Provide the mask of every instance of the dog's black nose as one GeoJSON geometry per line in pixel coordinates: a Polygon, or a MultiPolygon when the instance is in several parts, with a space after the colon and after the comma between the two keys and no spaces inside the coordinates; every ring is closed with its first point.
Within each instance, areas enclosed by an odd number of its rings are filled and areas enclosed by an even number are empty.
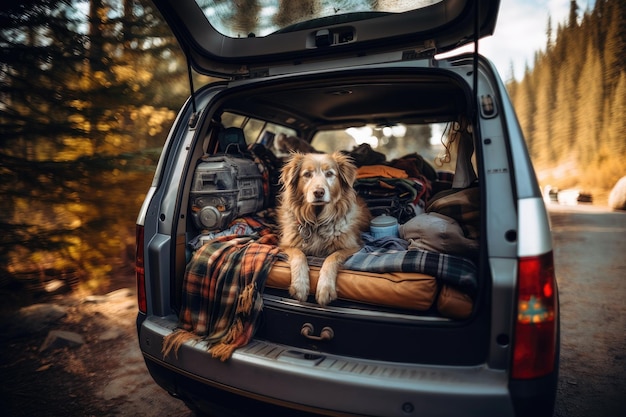
{"type": "Polygon", "coordinates": [[[320,198],[324,197],[325,191],[322,189],[315,189],[313,193],[315,198],[318,199],[322,199],[320,198]]]}

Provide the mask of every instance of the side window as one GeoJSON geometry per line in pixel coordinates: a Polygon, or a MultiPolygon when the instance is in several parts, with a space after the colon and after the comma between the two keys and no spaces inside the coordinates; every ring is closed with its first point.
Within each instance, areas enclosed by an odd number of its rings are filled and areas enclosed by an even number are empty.
{"type": "Polygon", "coordinates": [[[436,165],[437,169],[454,170],[456,153],[451,148],[443,161],[440,157],[445,150],[443,143],[448,141],[450,123],[432,123],[430,124],[398,124],[386,126],[368,125],[339,130],[325,131],[318,132],[310,144],[318,151],[322,152],[345,151],[350,152],[357,148],[361,150],[367,149],[385,156],[387,162],[413,154],[419,154],[431,164],[436,165]]]}
{"type": "Polygon", "coordinates": [[[228,112],[221,114],[221,122],[224,127],[238,127],[243,129],[247,145],[255,143],[262,144],[276,154],[282,154],[276,145],[275,139],[277,135],[282,134],[288,137],[298,137],[297,131],[288,127],[249,117],[228,112]]]}

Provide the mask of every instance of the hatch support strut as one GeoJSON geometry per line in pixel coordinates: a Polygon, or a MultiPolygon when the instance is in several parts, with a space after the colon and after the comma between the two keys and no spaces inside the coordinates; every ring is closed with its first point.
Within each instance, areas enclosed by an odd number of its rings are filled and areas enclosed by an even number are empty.
{"type": "Polygon", "coordinates": [[[191,63],[190,57],[189,53],[186,53],[187,61],[188,76],[190,88],[191,101],[193,112],[190,118],[189,123],[189,128],[194,128],[198,120],[198,115],[195,96],[195,92],[193,82],[191,63]]]}
{"type": "Polygon", "coordinates": [[[478,112],[479,104],[478,89],[478,61],[479,57],[478,52],[478,48],[480,36],[480,20],[479,5],[480,1],[474,1],[474,42],[473,65],[473,91],[476,102],[476,106],[474,112],[473,119],[473,124],[476,128],[478,125],[478,112]]]}

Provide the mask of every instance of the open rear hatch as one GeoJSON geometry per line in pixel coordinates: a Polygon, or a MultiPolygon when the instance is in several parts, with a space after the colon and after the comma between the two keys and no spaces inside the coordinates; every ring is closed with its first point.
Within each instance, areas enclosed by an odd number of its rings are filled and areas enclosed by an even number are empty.
{"type": "Polygon", "coordinates": [[[217,0],[154,0],[156,5],[174,33],[195,70],[203,74],[230,78],[264,76],[277,67],[306,68],[306,64],[373,55],[373,61],[399,60],[404,58],[429,57],[454,49],[493,33],[500,1],[434,0],[386,2],[354,1],[333,2],[313,1],[292,2],[275,0],[240,2],[217,0]]]}

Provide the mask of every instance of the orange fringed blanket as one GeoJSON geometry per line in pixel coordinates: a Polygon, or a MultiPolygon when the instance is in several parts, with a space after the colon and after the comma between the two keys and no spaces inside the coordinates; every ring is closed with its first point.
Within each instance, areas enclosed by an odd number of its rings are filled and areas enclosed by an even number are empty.
{"type": "Polygon", "coordinates": [[[262,309],[262,292],[267,275],[279,252],[276,234],[267,234],[259,238],[232,235],[219,237],[205,244],[196,251],[185,272],[182,304],[179,316],[179,329],[165,338],[162,352],[166,356],[172,351],[176,353],[182,344],[188,341],[206,341],[213,357],[226,361],[231,357],[234,350],[248,343],[254,333],[258,317],[262,309]]]}

